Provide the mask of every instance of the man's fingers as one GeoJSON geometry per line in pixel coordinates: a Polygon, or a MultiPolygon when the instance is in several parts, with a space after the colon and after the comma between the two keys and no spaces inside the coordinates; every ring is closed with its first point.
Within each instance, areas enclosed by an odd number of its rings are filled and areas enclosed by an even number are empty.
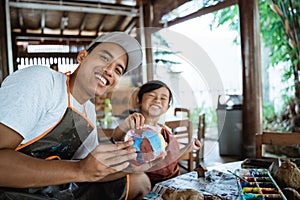
{"type": "Polygon", "coordinates": [[[125,142],[121,142],[116,144],[102,144],[96,147],[95,151],[98,152],[111,152],[120,150],[129,148],[130,147],[133,145],[133,140],[130,138],[129,140],[125,142]]]}
{"type": "Polygon", "coordinates": [[[114,151],[106,152],[101,152],[93,151],[92,154],[97,160],[109,166],[113,165],[130,160],[136,159],[137,154],[135,153],[135,149],[131,148],[132,149],[114,151]]]}
{"type": "Polygon", "coordinates": [[[136,165],[132,163],[130,163],[129,167],[124,170],[124,172],[131,173],[145,172],[148,171],[158,163],[164,159],[161,157],[159,158],[157,158],[157,159],[150,162],[147,162],[140,165],[136,165]]]}
{"type": "Polygon", "coordinates": [[[123,171],[126,170],[126,169],[129,165],[131,163],[127,162],[124,162],[124,163],[116,165],[112,167],[111,168],[115,170],[115,172],[123,171]]]}
{"type": "Polygon", "coordinates": [[[136,154],[130,154],[126,155],[118,156],[114,157],[110,157],[105,159],[105,163],[108,163],[110,167],[111,166],[114,166],[120,164],[118,163],[123,163],[128,161],[130,162],[132,160],[136,159],[136,154]]]}

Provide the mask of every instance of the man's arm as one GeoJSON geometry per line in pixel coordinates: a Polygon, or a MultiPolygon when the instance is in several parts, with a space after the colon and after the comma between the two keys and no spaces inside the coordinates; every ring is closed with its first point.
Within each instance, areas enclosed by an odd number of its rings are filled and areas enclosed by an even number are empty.
{"type": "Polygon", "coordinates": [[[28,156],[22,153],[15,151],[15,148],[19,145],[23,138],[18,133],[6,126],[0,123],[0,186],[24,188],[27,187],[37,187],[62,184],[72,182],[84,182],[105,181],[103,178],[111,174],[121,171],[126,168],[129,164],[128,160],[135,159],[136,155],[135,150],[130,148],[132,144],[131,140],[127,142],[114,145],[102,145],[95,148],[85,159],[78,161],[53,160],[49,161],[28,156]]]}

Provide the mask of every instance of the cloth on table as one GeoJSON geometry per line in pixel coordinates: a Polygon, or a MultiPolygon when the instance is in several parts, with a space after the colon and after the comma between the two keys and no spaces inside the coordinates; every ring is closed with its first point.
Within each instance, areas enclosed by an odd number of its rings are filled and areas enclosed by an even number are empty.
{"type": "Polygon", "coordinates": [[[205,178],[197,178],[197,172],[193,171],[171,179],[166,181],[161,182],[156,184],[152,190],[144,199],[147,200],[161,200],[162,194],[168,189],[182,190],[191,189],[198,191],[203,194],[209,196],[217,196],[221,199],[228,200],[235,200],[240,199],[240,195],[237,183],[236,177],[231,174],[222,172],[217,170],[213,170],[206,172],[205,178]]]}

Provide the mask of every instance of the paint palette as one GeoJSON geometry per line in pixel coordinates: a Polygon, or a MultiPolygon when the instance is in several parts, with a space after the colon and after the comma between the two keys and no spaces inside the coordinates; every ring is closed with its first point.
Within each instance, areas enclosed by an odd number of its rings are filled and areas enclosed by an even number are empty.
{"type": "Polygon", "coordinates": [[[267,169],[238,169],[234,172],[241,178],[237,178],[238,182],[238,184],[241,194],[243,200],[287,200],[286,198],[272,177],[270,173],[267,169]]]}

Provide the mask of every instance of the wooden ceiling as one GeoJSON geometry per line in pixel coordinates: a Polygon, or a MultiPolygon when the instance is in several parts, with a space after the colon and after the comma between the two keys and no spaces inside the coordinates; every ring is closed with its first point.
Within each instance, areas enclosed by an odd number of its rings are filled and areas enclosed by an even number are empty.
{"type": "Polygon", "coordinates": [[[50,0],[46,1],[42,0],[9,0],[10,22],[12,36],[16,42],[21,41],[25,41],[35,43],[55,43],[65,41],[79,41],[89,43],[92,38],[105,32],[116,31],[123,31],[135,36],[137,28],[144,26],[145,8],[150,6],[153,10],[152,25],[158,27],[162,27],[159,21],[162,16],[177,7],[189,0],[139,0],[80,0],[50,0]]]}
{"type": "Polygon", "coordinates": [[[126,0],[127,3],[132,3],[132,6],[105,4],[98,1],[88,1],[84,2],[80,1],[45,1],[35,0],[33,1],[11,0],[9,4],[10,8],[10,21],[12,33],[16,38],[17,41],[51,41],[53,42],[63,40],[84,40],[84,38],[93,38],[103,32],[116,31],[124,31],[130,33],[136,26],[136,22],[139,17],[139,10],[135,4],[135,0],[126,0]]]}

